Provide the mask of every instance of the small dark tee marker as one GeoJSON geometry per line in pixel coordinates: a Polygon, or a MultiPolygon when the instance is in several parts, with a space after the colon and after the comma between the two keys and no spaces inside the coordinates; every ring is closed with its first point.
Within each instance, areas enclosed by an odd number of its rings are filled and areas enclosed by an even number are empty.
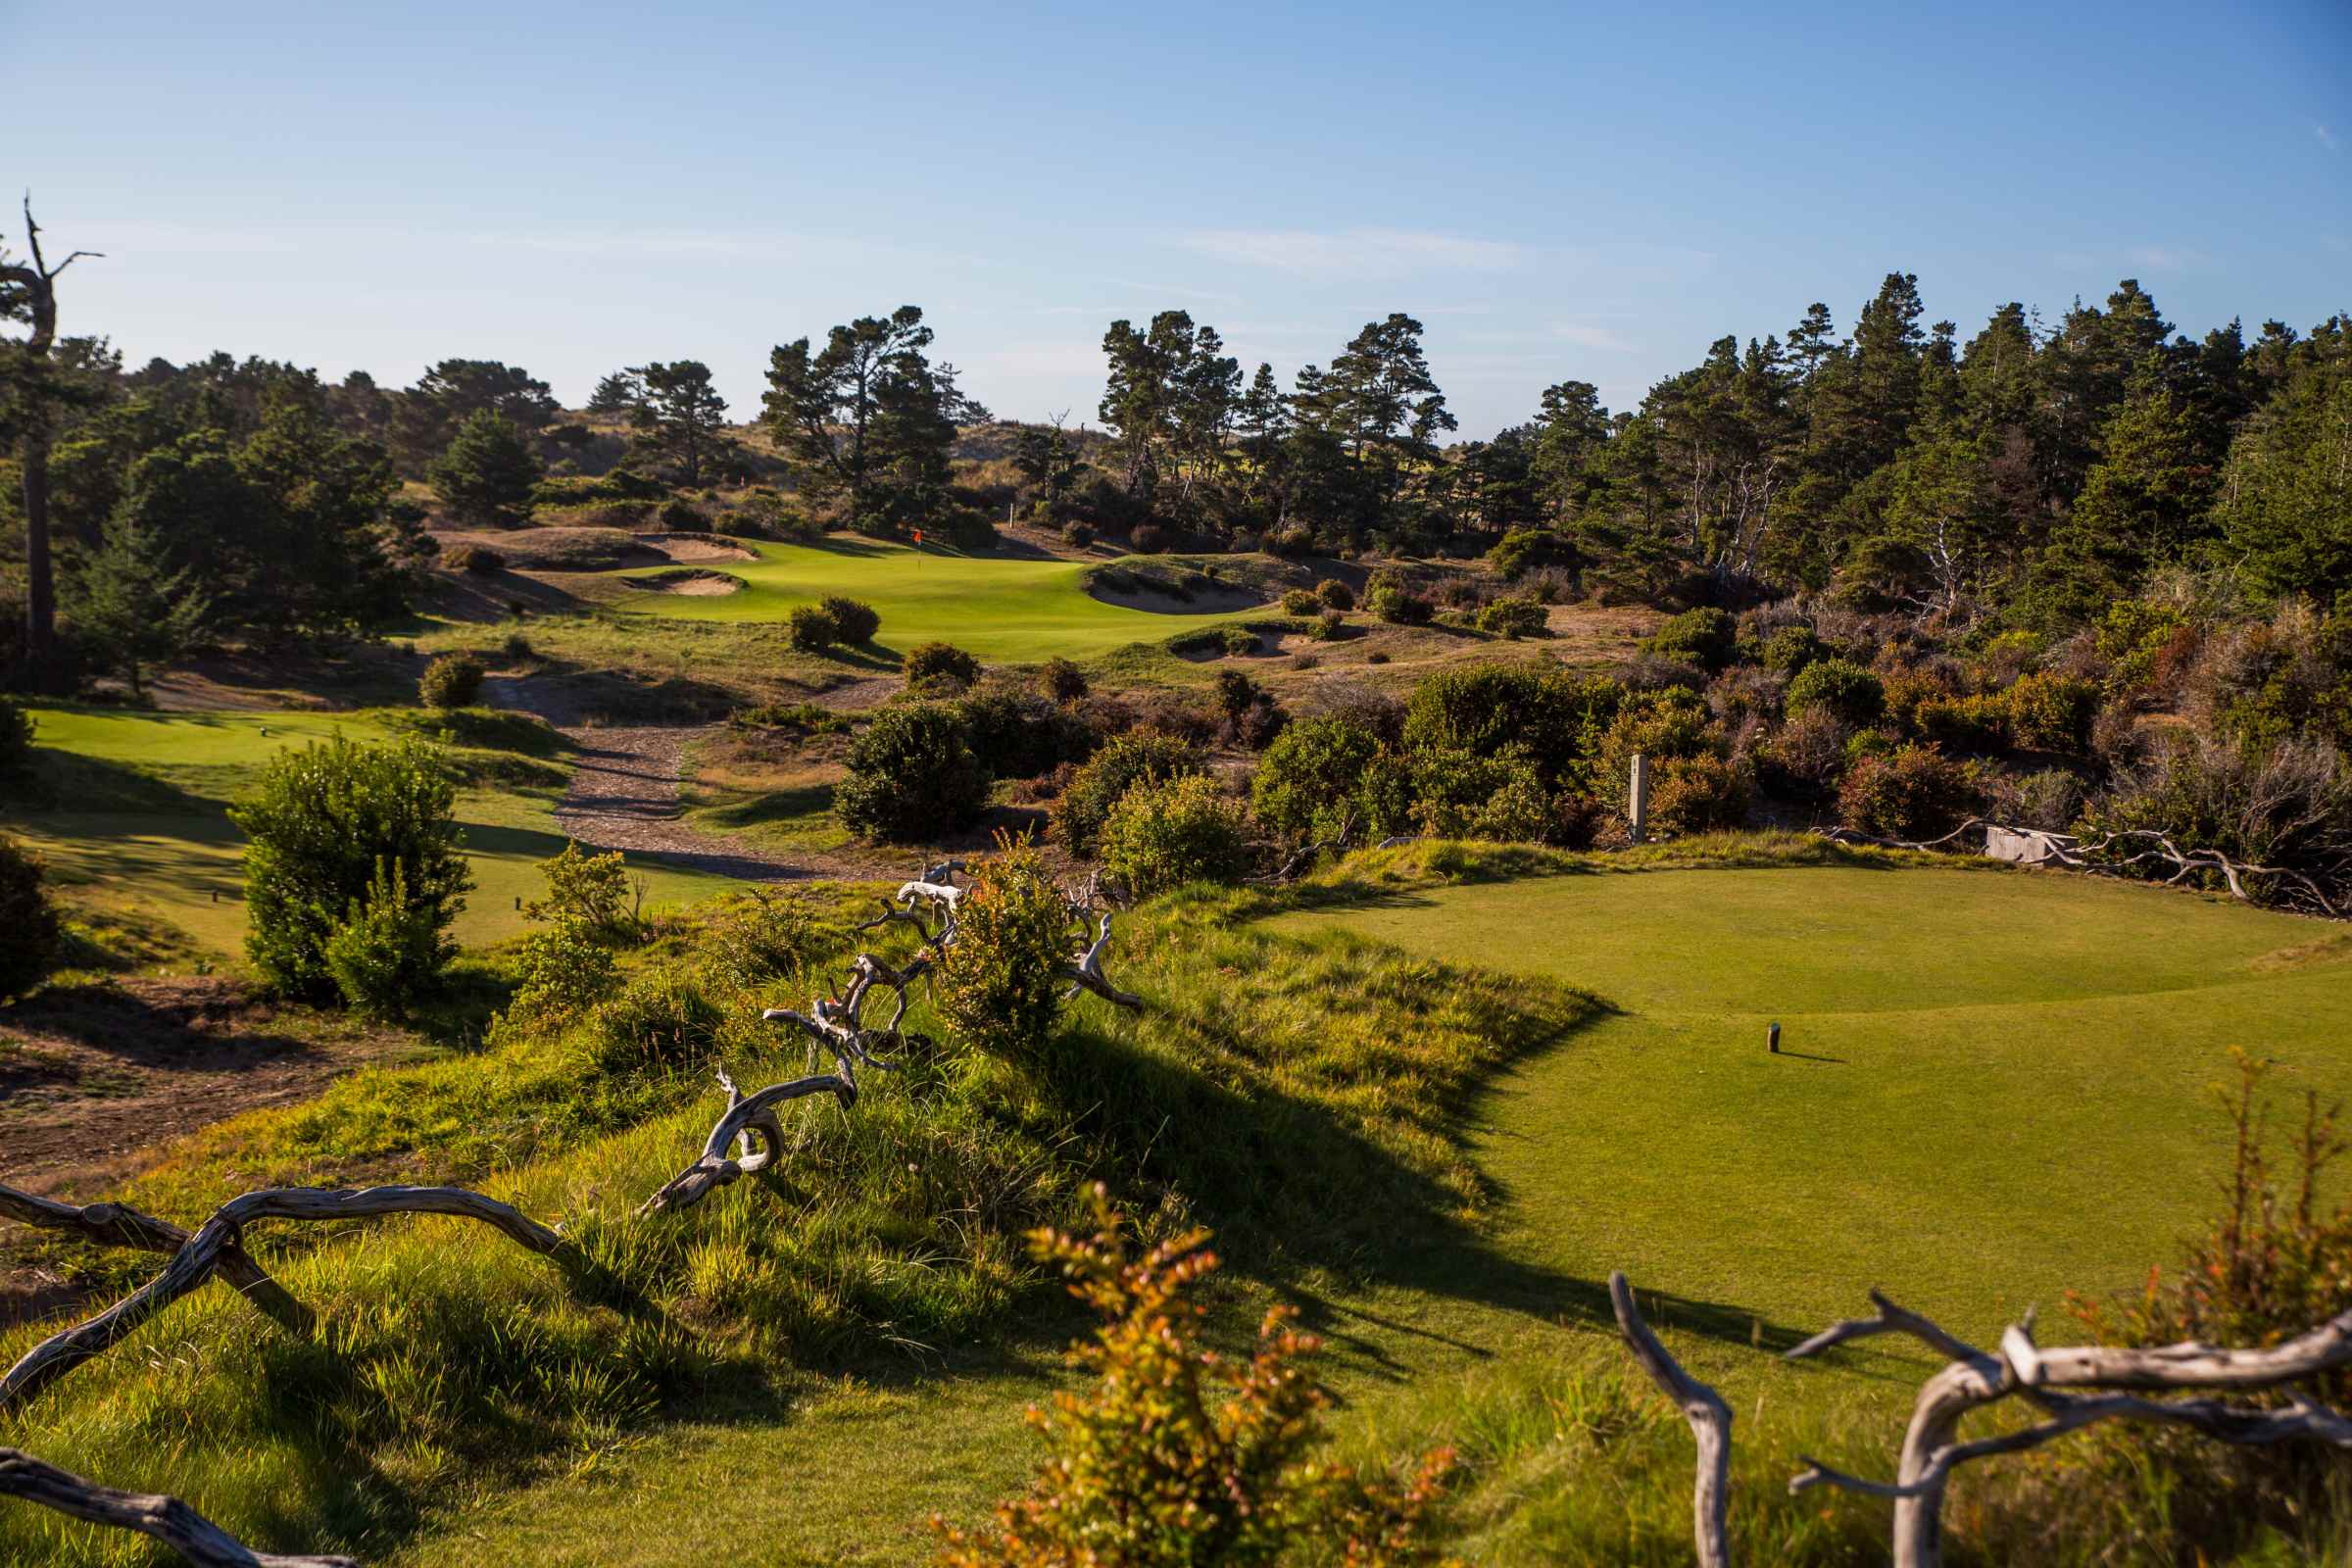
{"type": "Polygon", "coordinates": [[[1776,1021],[1769,1025],[1768,1032],[1768,1047],[1770,1052],[1774,1054],[1780,1054],[1781,1025],[1776,1021]]]}

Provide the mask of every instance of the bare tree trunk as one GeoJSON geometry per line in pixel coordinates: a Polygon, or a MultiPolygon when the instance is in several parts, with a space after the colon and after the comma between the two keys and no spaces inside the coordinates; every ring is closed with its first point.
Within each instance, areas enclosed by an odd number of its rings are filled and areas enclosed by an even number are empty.
{"type": "Polygon", "coordinates": [[[22,349],[32,371],[20,453],[23,498],[25,514],[26,583],[25,656],[30,683],[42,684],[51,678],[55,638],[55,594],[52,570],[48,464],[53,437],[50,406],[38,381],[54,350],[57,320],[54,279],[80,256],[99,254],[74,251],[53,268],[46,265],[27,194],[23,205],[31,266],[0,265],[0,278],[24,290],[33,327],[22,349]]]}

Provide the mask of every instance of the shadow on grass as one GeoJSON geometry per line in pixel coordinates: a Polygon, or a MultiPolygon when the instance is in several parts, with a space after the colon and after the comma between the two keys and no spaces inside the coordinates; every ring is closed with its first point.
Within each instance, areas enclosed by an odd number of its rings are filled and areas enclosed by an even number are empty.
{"type": "MultiPolygon", "coordinates": [[[[219,815],[222,804],[126,763],[46,747],[36,747],[30,768],[0,781],[0,806],[34,812],[115,812],[166,815],[219,815]]],[[[136,721],[167,722],[183,733],[192,721],[185,716],[125,710],[108,716],[136,721]]],[[[212,727],[225,727],[206,719],[193,722],[212,727]]]]}

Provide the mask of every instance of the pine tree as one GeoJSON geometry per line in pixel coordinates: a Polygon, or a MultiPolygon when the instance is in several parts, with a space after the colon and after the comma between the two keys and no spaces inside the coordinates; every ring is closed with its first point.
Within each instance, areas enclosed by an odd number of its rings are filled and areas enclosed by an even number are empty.
{"type": "Polygon", "coordinates": [[[428,471],[430,484],[456,519],[470,526],[502,528],[520,526],[529,517],[534,488],[543,475],[542,464],[511,420],[491,410],[483,410],[468,417],[428,471]]]}
{"type": "Polygon", "coordinates": [[[98,548],[84,557],[72,584],[67,607],[74,632],[102,664],[123,674],[134,697],[142,694],[145,669],[169,662],[183,655],[205,625],[210,602],[190,585],[188,570],[166,571],[162,543],[129,509],[120,509],[105,522],[98,548]]]}
{"type": "Polygon", "coordinates": [[[642,388],[641,399],[632,410],[632,423],[643,447],[671,465],[686,487],[701,486],[705,463],[728,446],[723,433],[727,403],[713,388],[709,368],[699,361],[653,363],[629,369],[642,388]]]}

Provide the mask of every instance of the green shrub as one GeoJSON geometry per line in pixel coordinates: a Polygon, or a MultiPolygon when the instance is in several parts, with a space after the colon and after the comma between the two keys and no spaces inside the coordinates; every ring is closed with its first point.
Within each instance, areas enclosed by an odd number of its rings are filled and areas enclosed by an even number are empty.
{"type": "Polygon", "coordinates": [[[760,728],[788,730],[800,735],[844,734],[852,732],[856,726],[848,714],[819,707],[812,703],[804,702],[796,704],[771,703],[733,710],[727,722],[736,728],[760,728]]]}
{"type": "Polygon", "coordinates": [[[1575,775],[1594,737],[1608,725],[1625,697],[1624,689],[1606,678],[1580,681],[1552,668],[1483,664],[1442,670],[1423,679],[1408,703],[1402,740],[1407,751],[1453,750],[1489,758],[1512,749],[1529,757],[1547,788],[1575,775]]]}
{"type": "Polygon", "coordinates": [[[1114,802],[1098,834],[1100,859],[1135,898],[1145,898],[1194,882],[1235,883],[1248,873],[1250,858],[1244,805],[1225,794],[1211,777],[1196,772],[1162,783],[1139,782],[1114,802]]]}
{"type": "Polygon", "coordinates": [[[1652,769],[1647,823],[1657,831],[1678,836],[1744,826],[1752,793],[1752,771],[1739,762],[1711,753],[1666,760],[1652,769]]]}
{"type": "Polygon", "coordinates": [[[1356,597],[1353,591],[1345,581],[1335,578],[1329,578],[1316,583],[1313,596],[1323,605],[1331,609],[1344,612],[1355,609],[1356,597]]]}
{"type": "Polygon", "coordinates": [[[1841,658],[1828,658],[1810,663],[1790,680],[1786,700],[1787,710],[1792,715],[1817,707],[1826,709],[1847,724],[1860,726],[1875,723],[1884,713],[1886,699],[1885,686],[1878,674],[1841,658]]]}
{"type": "Polygon", "coordinates": [[[1110,739],[1077,772],[1053,806],[1053,824],[1056,837],[1072,855],[1092,854],[1098,834],[1112,806],[1138,783],[1160,783],[1200,770],[1198,749],[1177,737],[1154,730],[1138,730],[1110,739]]]}
{"type": "Polygon", "coordinates": [[[1230,626],[1222,629],[1220,636],[1223,652],[1230,657],[1245,657],[1254,655],[1259,648],[1259,639],[1255,632],[1241,626],[1230,626]]]}
{"type": "Polygon", "coordinates": [[[434,904],[412,896],[401,861],[380,859],[364,900],[354,900],[344,920],[331,929],[321,949],[320,959],[348,1007],[364,1016],[386,1021],[403,1020],[417,1002],[432,989],[457,950],[434,904]]]}
{"type": "Polygon", "coordinates": [[[1054,1451],[1025,1495],[998,1506],[994,1528],[972,1536],[939,1523],[942,1568],[1039,1568],[1066,1564],[1117,1564],[1124,1568],[1273,1568],[1276,1563],[1334,1563],[1355,1568],[1414,1568],[1440,1560],[1430,1524],[1452,1459],[1450,1450],[1433,1450],[1405,1483],[1310,1457],[1330,1396],[1298,1363],[1320,1343],[1290,1328],[1291,1308],[1278,1307],[1265,1318],[1253,1352],[1238,1354],[1200,1347],[1202,1310],[1189,1297],[1217,1263],[1201,1231],[1175,1237],[1141,1258],[1132,1257],[1101,1188],[1096,1189],[1098,1234],[1088,1240],[1046,1231],[1031,1238],[1037,1262],[1057,1269],[1104,1321],[1071,1355],[1099,1379],[1091,1391],[1057,1396],[1054,1416],[1037,1420],[1054,1451]]]}
{"type": "Polygon", "coordinates": [[[1508,597],[1494,601],[1481,609],[1477,616],[1478,629],[1512,640],[1542,635],[1548,627],[1548,617],[1544,606],[1532,599],[1508,597]]]}
{"type": "Polygon", "coordinates": [[[564,922],[531,931],[520,943],[516,957],[517,986],[509,1015],[540,1024],[559,1025],[610,999],[619,986],[619,970],[612,951],[578,923],[564,922]]]}
{"type": "Polygon", "coordinates": [[[1839,789],[1839,807],[1846,825],[1881,836],[1913,841],[1935,839],[1950,832],[1981,807],[1981,794],[1971,773],[1932,745],[1904,745],[1887,754],[1863,756],[1851,764],[1839,789]]]}
{"type": "Polygon", "coordinates": [[[682,498],[672,498],[662,505],[658,514],[659,521],[665,530],[680,532],[707,532],[710,527],[709,518],[700,511],[682,498]]]}
{"type": "Polygon", "coordinates": [[[501,645],[502,656],[511,662],[517,662],[531,660],[536,657],[534,648],[528,637],[518,631],[508,635],[501,645]]]}
{"type": "Polygon", "coordinates": [[[1009,846],[978,866],[958,904],[956,940],[942,951],[933,972],[935,1007],[954,1035],[988,1054],[1020,1061],[1034,1059],[1054,1027],[1066,982],[1059,972],[1072,951],[1072,924],[1065,901],[1033,847],[1009,846]]]}
{"type": "Polygon", "coordinates": [[[546,895],[523,904],[522,912],[528,920],[559,925],[574,925],[592,933],[616,931],[624,924],[623,906],[629,891],[624,856],[618,850],[600,855],[584,854],[577,841],[569,841],[559,855],[541,862],[539,868],[547,883],[546,895]]]}
{"type": "Polygon", "coordinates": [[[0,998],[13,999],[28,993],[49,974],[57,962],[62,937],[62,923],[45,890],[45,868],[41,860],[12,838],[0,834],[0,998]]]}
{"type": "Polygon", "coordinates": [[[1083,699],[1090,692],[1090,684],[1078,665],[1066,658],[1056,657],[1048,660],[1040,668],[1038,680],[1041,691],[1053,702],[1069,703],[1083,699]]]}
{"type": "Polygon", "coordinates": [[[11,697],[0,695],[0,773],[20,773],[30,766],[35,744],[36,721],[24,706],[11,697]]]}
{"type": "Polygon", "coordinates": [[[1313,590],[1305,588],[1293,588],[1282,594],[1281,605],[1286,613],[1296,616],[1306,617],[1316,615],[1325,607],[1313,590]]]}
{"type": "Polygon", "coordinates": [[[1793,624],[1779,627],[1763,642],[1759,659],[1766,669],[1791,676],[1827,655],[1826,647],[1811,627],[1803,624],[1793,624]]]}
{"type": "Polygon", "coordinates": [[[1432,749],[1415,753],[1412,762],[1416,820],[1422,831],[1435,837],[1483,839],[1503,842],[1547,842],[1552,838],[1555,811],[1533,763],[1523,756],[1481,757],[1462,750],[1432,749]]]}
{"type": "Polygon", "coordinates": [[[1384,569],[1375,574],[1368,585],[1364,601],[1366,609],[1377,618],[1388,623],[1412,626],[1427,624],[1435,615],[1435,605],[1415,592],[1399,573],[1384,569]]]}
{"type": "Polygon", "coordinates": [[[599,1071],[612,1073],[699,1066],[712,1055],[727,1017],[695,978],[665,966],[641,970],[616,993],[592,1007],[585,1043],[590,1064],[599,1071]]]}
{"type": "Polygon", "coordinates": [[[480,662],[469,654],[448,654],[430,661],[419,681],[419,700],[429,706],[442,709],[455,709],[470,706],[478,695],[486,672],[480,662]]]}
{"type": "Polygon", "coordinates": [[[838,640],[855,646],[870,642],[878,632],[881,623],[879,614],[868,604],[844,596],[826,596],[819,607],[832,621],[838,640]]]}
{"type": "Polygon", "coordinates": [[[506,569],[507,562],[501,553],[485,547],[473,545],[460,545],[444,551],[440,558],[440,564],[446,569],[476,574],[492,574],[506,569]]]}
{"type": "Polygon", "coordinates": [[[1666,621],[1643,644],[1644,650],[1660,657],[1691,662],[1712,673],[1732,662],[1737,649],[1737,624],[1728,612],[1713,607],[1701,607],[1682,612],[1666,621]]]}
{"type": "Polygon", "coordinates": [[[826,652],[840,639],[840,628],[822,606],[799,606],[790,612],[788,618],[790,644],[798,652],[819,654],[826,652]]]}
{"type": "Polygon", "coordinates": [[[2021,677],[2005,695],[2012,734],[2018,746],[2039,750],[2079,754],[2088,746],[2091,723],[2099,706],[2100,690],[2096,683],[2040,670],[2021,677]]]}
{"type": "Polygon", "coordinates": [[[905,654],[903,671],[909,688],[925,689],[936,685],[968,687],[979,679],[981,668],[979,661],[970,654],[942,641],[932,641],[916,645],[905,654]]]}
{"type": "Polygon", "coordinates": [[[245,882],[249,926],[245,949],[264,981],[283,994],[322,1001],[336,991],[325,956],[326,943],[357,904],[365,908],[382,862],[398,863],[405,903],[434,934],[446,930],[463,906],[463,894],[470,886],[454,813],[455,782],[429,745],[414,740],[390,746],[362,746],[340,736],[274,757],[251,795],[230,809],[230,818],[246,834],[245,882]]]}
{"type": "Polygon", "coordinates": [[[1093,751],[1094,733],[1079,714],[1036,696],[1014,690],[982,690],[953,704],[963,723],[967,741],[983,767],[996,777],[1026,777],[1043,773],[1062,763],[1081,761],[1093,751]]]}
{"type": "Polygon", "coordinates": [[[971,748],[963,719],[953,708],[943,704],[923,703],[884,708],[851,745],[848,776],[835,788],[835,810],[846,827],[874,839],[903,842],[931,840],[972,824],[987,807],[990,777],[971,748]]]}
{"type": "Polygon", "coordinates": [[[1918,703],[1912,713],[1912,723],[1929,742],[1962,752],[1996,752],[2007,745],[2011,708],[2005,698],[1995,695],[1931,697],[1918,703]]]}
{"type": "Polygon", "coordinates": [[[1341,640],[1346,632],[1346,617],[1342,612],[1328,609],[1321,612],[1310,626],[1309,636],[1316,641],[1329,642],[1341,640]]]}
{"type": "Polygon", "coordinates": [[[1370,729],[1341,716],[1325,716],[1292,724],[1267,747],[1251,782],[1252,807],[1260,821],[1280,834],[1298,841],[1329,841],[1348,825],[1356,842],[1372,841],[1406,831],[1411,822],[1411,786],[1408,768],[1370,729]]]}

